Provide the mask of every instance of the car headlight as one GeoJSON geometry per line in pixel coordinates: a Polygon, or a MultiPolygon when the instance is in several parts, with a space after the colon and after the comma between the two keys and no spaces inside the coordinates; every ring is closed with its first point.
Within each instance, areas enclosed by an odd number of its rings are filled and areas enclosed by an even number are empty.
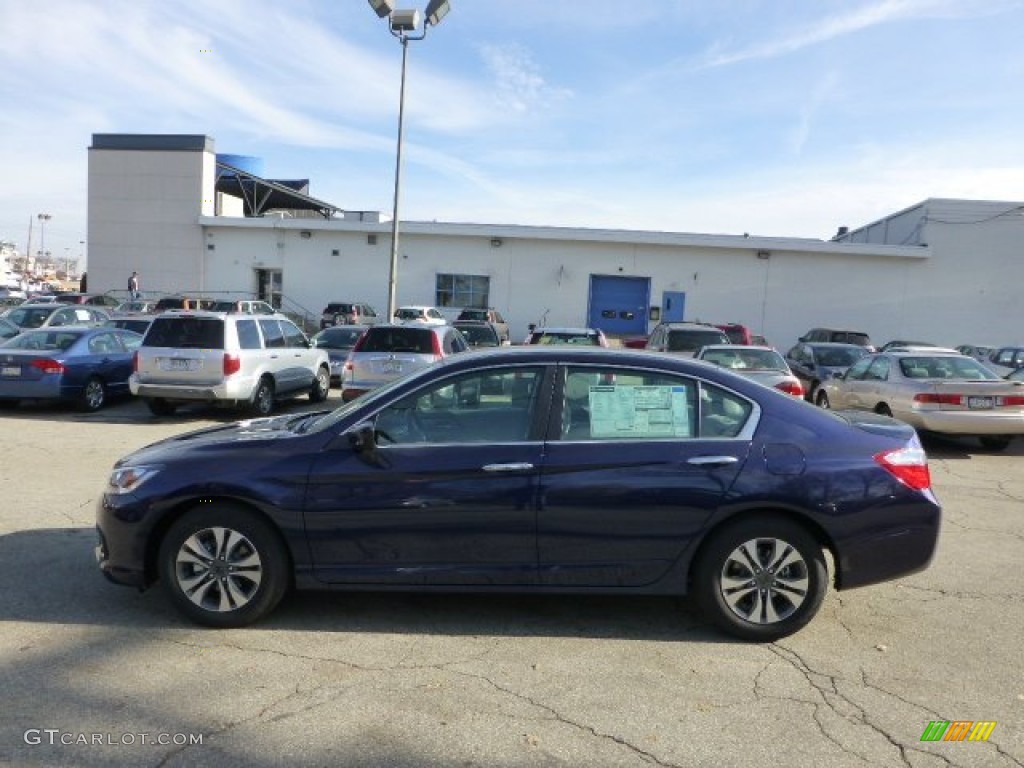
{"type": "Polygon", "coordinates": [[[129,466],[118,468],[112,471],[108,481],[107,492],[113,494],[126,494],[134,491],[159,472],[160,466],[129,466]]]}

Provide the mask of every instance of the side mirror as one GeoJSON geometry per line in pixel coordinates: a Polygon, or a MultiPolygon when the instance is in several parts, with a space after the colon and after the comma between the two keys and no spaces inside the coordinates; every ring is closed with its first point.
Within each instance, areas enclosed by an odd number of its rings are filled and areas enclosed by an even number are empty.
{"type": "Polygon", "coordinates": [[[387,463],[378,451],[375,429],[371,422],[362,422],[345,433],[353,450],[359,458],[372,466],[387,468],[387,463]]]}

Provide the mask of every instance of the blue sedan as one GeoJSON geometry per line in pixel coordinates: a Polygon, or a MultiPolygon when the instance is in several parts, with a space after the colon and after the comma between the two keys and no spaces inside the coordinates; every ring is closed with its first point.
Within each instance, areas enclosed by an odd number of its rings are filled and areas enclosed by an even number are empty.
{"type": "Polygon", "coordinates": [[[935,552],[942,510],[930,487],[928,461],[912,427],[876,414],[827,412],[718,367],[673,355],[597,348],[537,345],[458,355],[374,390],[332,411],[281,416],[200,430],[143,448],[117,461],[97,506],[98,564],[109,580],[143,588],[159,581],[172,603],[195,622],[217,627],[240,627],[268,615],[293,583],[298,588],[690,595],[713,623],[738,638],[767,642],[798,632],[819,611],[830,580],[841,590],[897,578],[927,568],[935,552]],[[836,571],[828,574],[828,550],[836,571]]]}
{"type": "Polygon", "coordinates": [[[0,345],[0,405],[11,406],[22,400],[60,400],[76,402],[83,410],[90,412],[100,410],[110,398],[129,394],[128,379],[132,372],[134,350],[139,346],[143,336],[130,331],[110,328],[63,326],[23,332],[0,345]]]}

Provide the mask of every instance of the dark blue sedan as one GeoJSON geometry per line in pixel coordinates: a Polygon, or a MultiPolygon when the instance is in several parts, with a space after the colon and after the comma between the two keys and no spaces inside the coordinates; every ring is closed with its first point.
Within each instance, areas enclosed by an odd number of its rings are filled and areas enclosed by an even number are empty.
{"type": "Polygon", "coordinates": [[[159,580],[176,607],[201,624],[232,628],[258,620],[274,608],[292,583],[301,588],[690,595],[716,625],[739,638],[768,642],[802,629],[818,611],[831,579],[839,590],[891,580],[927,568],[935,551],[941,517],[924,453],[913,428],[876,414],[827,412],[720,368],[672,355],[594,348],[532,346],[459,355],[377,389],[331,412],[283,416],[218,426],[158,442],[117,461],[97,508],[99,568],[116,583],[145,587],[159,580]],[[836,571],[830,576],[824,550],[830,550],[836,571]]]}
{"type": "Polygon", "coordinates": [[[132,372],[134,350],[139,346],[143,336],[127,330],[93,327],[64,326],[25,331],[0,345],[0,405],[9,407],[21,400],[60,400],[76,402],[83,410],[91,412],[103,408],[110,398],[129,394],[128,380],[132,372]]]}

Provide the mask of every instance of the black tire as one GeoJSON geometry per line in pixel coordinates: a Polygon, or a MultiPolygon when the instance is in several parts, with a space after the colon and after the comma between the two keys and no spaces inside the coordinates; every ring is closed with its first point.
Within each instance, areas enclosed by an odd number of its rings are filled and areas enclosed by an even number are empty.
{"type": "Polygon", "coordinates": [[[795,633],[806,625],[818,612],[827,590],[827,566],[821,546],[805,528],[784,518],[766,516],[744,520],[724,527],[712,534],[702,547],[693,567],[693,582],[696,601],[706,616],[720,629],[740,639],[759,642],[771,642],[795,633]],[[735,580],[731,588],[722,584],[725,577],[735,580]]]}
{"type": "Polygon", "coordinates": [[[806,401],[813,403],[816,401],[816,395],[820,388],[820,382],[814,379],[810,384],[807,390],[806,397],[806,401]]]}
{"type": "Polygon", "coordinates": [[[0,409],[11,409],[17,406],[19,402],[17,399],[0,399],[0,409]]]}
{"type": "Polygon", "coordinates": [[[876,406],[875,412],[880,415],[886,416],[892,418],[893,416],[891,409],[885,404],[883,403],[876,406]]]}
{"type": "Polygon", "coordinates": [[[102,380],[94,376],[87,380],[79,400],[79,406],[82,411],[89,412],[96,412],[103,408],[107,401],[107,393],[106,388],[102,380]]]}
{"type": "Polygon", "coordinates": [[[819,389],[815,397],[815,404],[822,409],[830,409],[831,407],[830,401],[827,392],[821,389],[819,389]]]}
{"type": "Polygon", "coordinates": [[[317,372],[312,385],[309,395],[310,402],[317,403],[325,401],[329,395],[331,380],[329,369],[325,367],[320,367],[317,372]]]}
{"type": "Polygon", "coordinates": [[[274,387],[272,382],[268,377],[264,376],[258,383],[251,400],[250,405],[250,410],[256,415],[260,417],[265,417],[271,415],[274,409],[274,387]]]}
{"type": "Polygon", "coordinates": [[[242,627],[263,618],[275,608],[286,592],[290,582],[289,561],[283,544],[276,531],[256,513],[232,505],[215,503],[192,509],[172,525],[160,542],[158,567],[162,588],[176,607],[195,623],[218,628],[242,627]]]}
{"type": "Polygon", "coordinates": [[[988,435],[979,437],[979,441],[983,447],[991,451],[1000,452],[1005,450],[1009,445],[1011,441],[1011,436],[999,435],[988,435]]]}
{"type": "Polygon", "coordinates": [[[177,408],[176,404],[170,402],[162,398],[145,398],[145,403],[153,415],[158,416],[170,416],[174,414],[177,408]]]}

